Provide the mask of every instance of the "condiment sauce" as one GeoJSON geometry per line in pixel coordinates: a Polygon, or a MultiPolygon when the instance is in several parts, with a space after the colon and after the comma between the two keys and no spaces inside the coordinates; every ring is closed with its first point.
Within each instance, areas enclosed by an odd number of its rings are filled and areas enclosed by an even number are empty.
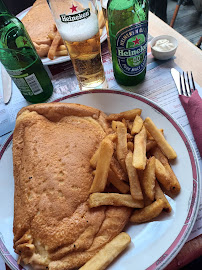
{"type": "Polygon", "coordinates": [[[157,50],[155,51],[166,52],[171,51],[175,47],[173,43],[166,39],[160,39],[159,41],[158,39],[153,47],[153,49],[157,50]]]}

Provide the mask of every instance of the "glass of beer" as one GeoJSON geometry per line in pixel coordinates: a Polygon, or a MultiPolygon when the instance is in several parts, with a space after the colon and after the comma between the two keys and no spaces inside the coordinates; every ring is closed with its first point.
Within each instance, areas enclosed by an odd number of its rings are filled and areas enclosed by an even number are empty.
{"type": "Polygon", "coordinates": [[[106,28],[107,32],[107,37],[109,52],[111,53],[110,37],[109,36],[108,20],[107,11],[107,5],[109,0],[101,0],[101,5],[105,21],[106,28]]]}
{"type": "Polygon", "coordinates": [[[99,30],[97,14],[97,0],[49,0],[50,7],[56,23],[59,32],[66,46],[73,64],[74,68],[79,84],[81,90],[96,88],[100,88],[106,84],[104,72],[101,57],[101,48],[99,30]]]}

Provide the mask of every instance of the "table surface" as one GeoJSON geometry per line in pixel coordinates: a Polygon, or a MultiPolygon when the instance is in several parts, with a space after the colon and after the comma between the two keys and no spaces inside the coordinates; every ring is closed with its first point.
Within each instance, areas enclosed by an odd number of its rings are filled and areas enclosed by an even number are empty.
{"type": "MultiPolygon", "coordinates": [[[[194,76],[194,80],[202,87],[202,75],[201,71],[202,61],[202,51],[176,31],[157,17],[153,13],[149,12],[149,34],[154,37],[159,35],[163,35],[165,34],[170,35],[176,38],[178,42],[178,48],[175,55],[176,57],[174,62],[185,71],[192,71],[194,76]]],[[[196,238],[186,243],[179,253],[166,269],[167,270],[173,270],[178,269],[188,264],[201,256],[202,256],[202,234],[196,238]]]]}
{"type": "Polygon", "coordinates": [[[152,13],[150,11],[149,16],[149,34],[154,37],[160,35],[170,35],[176,38],[178,42],[178,47],[175,55],[176,57],[174,61],[175,63],[185,71],[192,71],[194,76],[194,80],[201,86],[202,86],[202,71],[201,73],[202,67],[202,51],[197,47],[168,25],[165,23],[152,13]]]}

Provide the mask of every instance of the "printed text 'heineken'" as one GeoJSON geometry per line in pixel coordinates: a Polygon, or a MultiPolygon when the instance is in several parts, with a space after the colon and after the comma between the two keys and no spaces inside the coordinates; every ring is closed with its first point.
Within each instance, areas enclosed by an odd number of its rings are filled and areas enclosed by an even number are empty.
{"type": "Polygon", "coordinates": [[[108,3],[108,9],[109,31],[112,54],[113,65],[114,73],[117,82],[123,85],[135,85],[144,79],[146,73],[147,51],[148,20],[148,0],[110,0],[108,3]]]}

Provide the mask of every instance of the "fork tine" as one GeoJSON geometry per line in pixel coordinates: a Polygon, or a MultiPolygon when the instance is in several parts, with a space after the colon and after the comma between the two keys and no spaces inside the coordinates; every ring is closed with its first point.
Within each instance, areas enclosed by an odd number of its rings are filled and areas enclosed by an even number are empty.
{"type": "Polygon", "coordinates": [[[189,79],[188,71],[187,74],[187,90],[188,96],[191,96],[191,91],[192,93],[189,79]]]}
{"type": "Polygon", "coordinates": [[[187,96],[188,96],[187,87],[186,88],[186,83],[184,71],[183,70],[183,75],[184,89],[184,95],[187,96]]]}
{"type": "Polygon", "coordinates": [[[179,76],[180,88],[181,93],[179,94],[182,95],[183,93],[183,89],[182,85],[181,74],[179,72],[179,76]]]}
{"type": "Polygon", "coordinates": [[[190,94],[191,92],[191,87],[189,77],[188,70],[187,72],[187,80],[189,88],[190,94]]]}
{"type": "Polygon", "coordinates": [[[195,87],[195,85],[192,72],[191,73],[191,77],[193,88],[193,92],[196,88],[195,87]]]}

